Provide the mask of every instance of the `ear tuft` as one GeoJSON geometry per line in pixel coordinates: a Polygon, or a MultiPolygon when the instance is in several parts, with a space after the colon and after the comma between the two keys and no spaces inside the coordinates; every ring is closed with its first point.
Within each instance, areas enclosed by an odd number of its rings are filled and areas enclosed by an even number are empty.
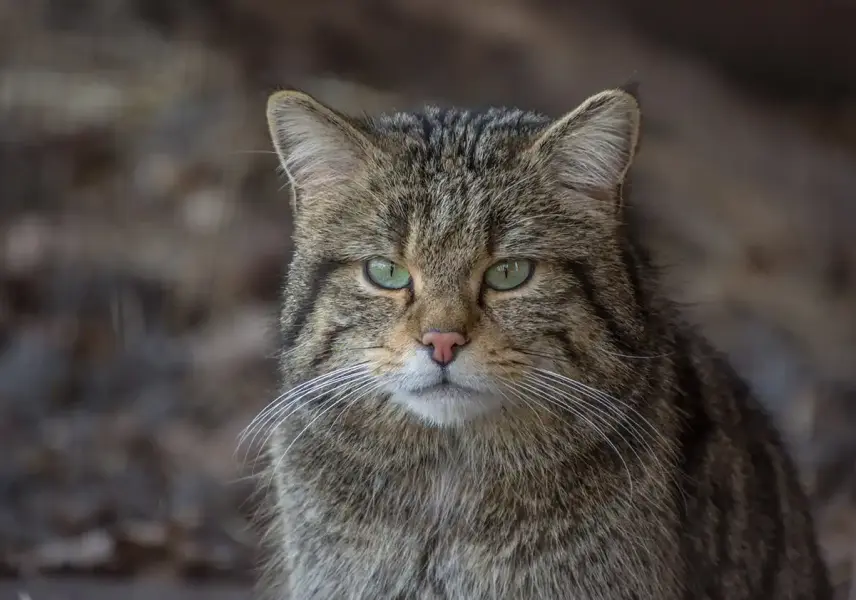
{"type": "Polygon", "coordinates": [[[267,119],[272,141],[281,163],[294,188],[295,197],[308,189],[316,189],[349,181],[365,161],[372,145],[367,138],[343,116],[322,104],[307,94],[297,91],[281,91],[270,96],[267,105],[267,119]]]}
{"type": "Polygon", "coordinates": [[[583,192],[602,191],[614,191],[621,186],[634,157],[638,139],[641,118],[639,104],[633,94],[623,90],[616,89],[602,92],[589,98],[572,112],[555,122],[536,141],[531,150],[537,154],[538,159],[548,161],[565,184],[583,192]]]}
{"type": "Polygon", "coordinates": [[[618,88],[618,90],[622,91],[632,96],[640,108],[642,103],[641,100],[640,89],[641,85],[639,81],[635,79],[631,79],[623,85],[618,88]]]}

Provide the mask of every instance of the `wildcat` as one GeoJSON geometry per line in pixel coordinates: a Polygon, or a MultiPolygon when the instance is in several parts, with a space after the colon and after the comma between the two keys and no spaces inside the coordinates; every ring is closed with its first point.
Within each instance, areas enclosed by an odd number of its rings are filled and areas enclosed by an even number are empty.
{"type": "Polygon", "coordinates": [[[637,148],[641,114],[635,93],[608,89],[558,120],[516,109],[463,110],[438,108],[359,119],[348,117],[297,91],[279,92],[269,99],[267,116],[275,149],[293,186],[295,251],[286,282],[281,318],[283,395],[258,417],[254,427],[270,430],[270,475],[275,489],[269,593],[276,599],[617,599],[827,599],[831,593],[804,493],[769,418],[728,364],[677,318],[675,309],[657,293],[657,275],[633,231],[634,213],[622,191],[637,148]]]}

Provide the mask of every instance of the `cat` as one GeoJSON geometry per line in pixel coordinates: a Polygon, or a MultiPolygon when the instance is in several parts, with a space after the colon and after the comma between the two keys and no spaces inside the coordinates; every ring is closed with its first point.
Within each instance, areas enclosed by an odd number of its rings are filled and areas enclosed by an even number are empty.
{"type": "Polygon", "coordinates": [[[558,120],[518,109],[467,110],[436,107],[360,119],[344,115],[299,91],[277,92],[268,101],[267,115],[273,144],[291,184],[295,248],[285,285],[281,324],[283,394],[256,418],[250,429],[267,431],[274,509],[268,593],[279,600],[388,599],[633,599],[824,600],[832,596],[805,495],[769,417],[726,361],[677,317],[676,309],[657,289],[658,274],[638,240],[625,188],[638,144],[642,113],[634,90],[613,89],[598,93],[558,120]]]}

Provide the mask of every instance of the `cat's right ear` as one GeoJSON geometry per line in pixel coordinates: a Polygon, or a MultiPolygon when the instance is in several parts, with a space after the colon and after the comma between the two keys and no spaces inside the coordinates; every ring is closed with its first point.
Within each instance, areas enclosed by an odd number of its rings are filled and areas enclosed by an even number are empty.
{"type": "Polygon", "coordinates": [[[573,111],[552,124],[536,141],[530,151],[536,158],[551,165],[559,178],[569,187],[586,192],[599,190],[612,191],[620,188],[633,161],[637,146],[640,126],[640,109],[637,86],[630,85],[628,89],[614,89],[604,91],[589,98],[573,111]]]}
{"type": "Polygon", "coordinates": [[[272,141],[281,163],[293,187],[293,209],[297,209],[303,197],[316,191],[349,181],[365,162],[372,148],[371,142],[342,115],[322,104],[307,94],[297,91],[281,91],[270,96],[267,105],[267,120],[272,141]]]}

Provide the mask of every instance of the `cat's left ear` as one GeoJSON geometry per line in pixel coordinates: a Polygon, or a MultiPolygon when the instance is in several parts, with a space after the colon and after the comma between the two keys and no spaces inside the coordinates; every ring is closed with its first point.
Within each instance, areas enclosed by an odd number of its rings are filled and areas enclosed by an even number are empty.
{"type": "Polygon", "coordinates": [[[585,193],[612,192],[619,190],[633,161],[638,141],[641,115],[639,103],[633,88],[627,91],[618,89],[601,92],[589,98],[573,111],[555,122],[536,140],[530,150],[539,162],[546,161],[565,185],[585,193]]]}
{"type": "Polygon", "coordinates": [[[363,167],[374,150],[373,144],[348,118],[300,91],[281,91],[270,96],[267,105],[267,119],[272,141],[284,169],[295,189],[293,195],[294,209],[298,210],[303,202],[312,201],[315,191],[348,184],[363,167]]]}

